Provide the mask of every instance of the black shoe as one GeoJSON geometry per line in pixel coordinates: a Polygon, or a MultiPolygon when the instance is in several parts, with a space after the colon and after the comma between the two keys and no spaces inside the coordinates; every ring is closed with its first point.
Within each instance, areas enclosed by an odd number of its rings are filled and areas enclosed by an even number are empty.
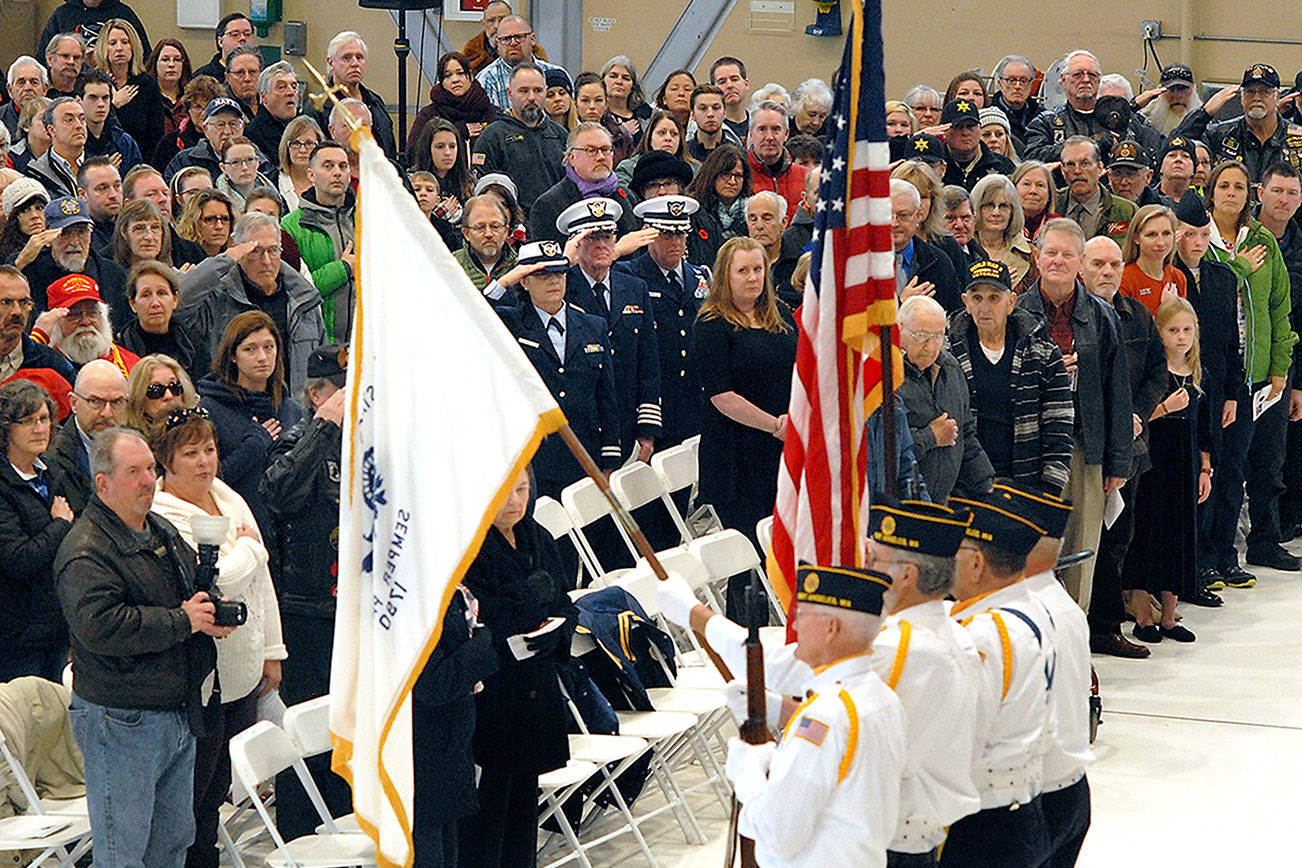
{"type": "Polygon", "coordinates": [[[1212,608],[1223,606],[1223,599],[1218,595],[1204,588],[1200,588],[1191,596],[1181,600],[1198,606],[1212,608]]]}
{"type": "Polygon", "coordinates": [[[1090,648],[1093,653],[1103,654],[1131,659],[1141,659],[1149,657],[1151,652],[1148,648],[1128,641],[1119,633],[1090,636],[1090,648]]]}
{"type": "Polygon", "coordinates": [[[1286,543],[1298,537],[1300,526],[1298,522],[1283,522],[1281,528],[1280,543],[1286,543]]]}
{"type": "Polygon", "coordinates": [[[1168,638],[1178,642],[1189,643],[1196,641],[1196,637],[1190,630],[1178,624],[1170,628],[1159,626],[1158,631],[1162,637],[1168,638]]]}
{"type": "Polygon", "coordinates": [[[1248,551],[1245,560],[1250,565],[1266,567],[1284,571],[1295,571],[1302,570],[1302,559],[1291,555],[1280,546],[1276,544],[1259,551],[1248,551]]]}
{"type": "Polygon", "coordinates": [[[1151,624],[1147,625],[1136,625],[1132,630],[1132,634],[1136,638],[1148,643],[1158,643],[1162,641],[1163,635],[1156,625],[1151,624]]]}
{"type": "Polygon", "coordinates": [[[1198,577],[1198,582],[1205,590],[1212,591],[1224,590],[1225,584],[1221,573],[1216,567],[1208,567],[1201,570],[1198,577]]]}
{"type": "Polygon", "coordinates": [[[1220,570],[1221,579],[1225,587],[1236,588],[1250,588],[1256,585],[1256,577],[1244,570],[1237,563],[1220,570]]]}

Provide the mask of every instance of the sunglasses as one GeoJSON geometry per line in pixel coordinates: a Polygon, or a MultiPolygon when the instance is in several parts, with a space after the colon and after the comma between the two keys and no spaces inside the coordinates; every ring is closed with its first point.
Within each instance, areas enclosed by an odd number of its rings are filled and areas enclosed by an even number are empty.
{"type": "Polygon", "coordinates": [[[168,416],[165,425],[165,430],[170,431],[179,426],[184,424],[192,418],[196,418],[205,420],[209,419],[209,414],[207,410],[202,407],[197,407],[193,408],[183,408],[172,411],[168,416]]]}
{"type": "Polygon", "coordinates": [[[174,396],[180,397],[185,389],[179,380],[174,380],[169,384],[156,383],[150,384],[147,388],[145,393],[147,398],[154,400],[162,398],[166,392],[170,392],[174,396]]]}

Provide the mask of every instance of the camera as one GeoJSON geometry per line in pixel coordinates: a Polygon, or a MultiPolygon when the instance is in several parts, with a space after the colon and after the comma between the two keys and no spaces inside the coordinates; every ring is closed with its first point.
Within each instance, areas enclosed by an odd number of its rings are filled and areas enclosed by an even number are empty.
{"type": "Polygon", "coordinates": [[[224,516],[196,515],[190,518],[191,527],[198,549],[195,577],[197,590],[205,592],[215,608],[214,625],[224,627],[242,626],[247,620],[248,611],[245,602],[223,600],[213,591],[218,575],[217,561],[221,542],[225,539],[230,519],[224,516]]]}

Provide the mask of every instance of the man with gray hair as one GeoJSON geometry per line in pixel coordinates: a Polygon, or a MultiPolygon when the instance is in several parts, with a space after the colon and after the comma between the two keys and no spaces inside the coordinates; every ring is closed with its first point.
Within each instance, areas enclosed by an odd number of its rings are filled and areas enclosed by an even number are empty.
{"type": "Polygon", "coordinates": [[[991,105],[1001,109],[1008,119],[1017,152],[1023,153],[1027,126],[1042,110],[1042,105],[1038,99],[1031,95],[1035,81],[1035,68],[1031,61],[1020,55],[1007,55],[996,64],[994,71],[995,92],[991,98],[991,105]]]}
{"type": "Polygon", "coordinates": [[[172,524],[151,512],[155,491],[155,457],[139,432],[114,426],[97,435],[89,453],[95,493],[60,545],[54,564],[59,600],[70,631],[74,675],[69,715],[74,735],[85,760],[85,780],[95,862],[106,865],[182,865],[195,833],[193,790],[196,735],[205,735],[222,698],[215,674],[216,652],[212,637],[226,637],[238,627],[217,626],[215,606],[208,593],[195,590],[195,556],[172,524]]]}
{"type": "Polygon", "coordinates": [[[1083,136],[1113,142],[1113,135],[1093,113],[1102,77],[1099,61],[1092,53],[1079,49],[1068,53],[1060,78],[1067,100],[1060,108],[1046,110],[1029,122],[1026,129],[1025,148],[1022,152],[1025,157],[1051,163],[1059,159],[1063,143],[1070,137],[1083,136]]]}
{"type": "Polygon", "coordinates": [[[967,383],[957,359],[945,348],[946,314],[940,303],[927,296],[915,296],[903,301],[898,316],[901,348],[905,356],[904,381],[899,385],[898,395],[908,417],[914,452],[931,498],[935,503],[944,503],[952,490],[969,497],[989,491],[994,475],[993,468],[978,439],[967,383]]]}
{"type": "Polygon", "coordinates": [[[77,374],[71,396],[72,413],[52,439],[44,461],[65,480],[65,495],[74,512],[80,516],[95,490],[90,458],[92,441],[98,433],[124,423],[128,396],[126,376],[109,361],[95,360],[84,365],[77,374]]]}
{"type": "Polygon", "coordinates": [[[72,32],[63,32],[52,36],[45,47],[46,68],[49,72],[49,90],[45,95],[52,99],[63,96],[73,96],[76,79],[82,69],[86,51],[86,42],[79,34],[72,32]]]}
{"type": "MultiPolygon", "coordinates": [[[[362,37],[354,31],[342,31],[332,38],[327,47],[327,64],[330,84],[343,87],[348,98],[360,101],[369,111],[371,129],[377,143],[391,160],[396,159],[397,151],[393,124],[388,114],[385,100],[362,84],[367,65],[368,49],[362,37]]],[[[323,130],[331,126],[332,112],[327,106],[312,114],[323,130]]]]}
{"type": "Polygon", "coordinates": [[[570,132],[566,142],[565,175],[537,199],[529,215],[529,240],[554,240],[564,243],[566,236],[556,227],[557,219],[566,208],[582,199],[604,197],[619,201],[623,207],[616,231],[622,235],[637,230],[638,222],[632,211],[632,198],[627,190],[620,186],[613,170],[613,143],[609,131],[600,123],[585,122],[577,125],[570,132]]]}
{"type": "Polygon", "coordinates": [[[895,262],[895,275],[898,299],[902,301],[912,296],[923,295],[935,298],[947,312],[957,311],[962,305],[961,295],[962,287],[952,264],[941,248],[926,241],[919,234],[921,223],[921,198],[916,186],[902,179],[890,179],[891,215],[891,230],[895,262]]]}
{"type": "Polygon", "coordinates": [[[281,226],[275,219],[265,214],[250,211],[236,221],[232,237],[232,245],[223,255],[212,257],[182,275],[180,283],[180,304],[176,316],[215,357],[226,325],[239,313],[260,309],[271,317],[281,334],[281,348],[291,391],[296,393],[305,387],[308,356],[314,348],[329,342],[323,319],[321,294],[307,279],[281,261],[281,226]]]}
{"type": "Polygon", "coordinates": [[[765,100],[751,108],[747,155],[752,171],[752,184],[755,192],[766,190],[773,191],[787,201],[787,214],[793,214],[801,202],[807,168],[794,163],[785,148],[789,133],[789,112],[786,106],[773,100],[765,100]]]}
{"type": "Polygon", "coordinates": [[[256,47],[249,45],[241,45],[230,52],[226,57],[225,82],[227,91],[231,97],[239,103],[242,110],[247,117],[253,117],[261,110],[257,100],[258,90],[258,81],[263,70],[262,56],[256,47]]]}
{"type": "Polygon", "coordinates": [[[21,138],[18,125],[22,110],[35,98],[44,96],[49,86],[49,80],[45,67],[35,58],[29,55],[21,55],[9,67],[6,78],[10,100],[0,107],[0,121],[8,131],[12,142],[21,138]]]}
{"type": "Polygon", "coordinates": [[[273,158],[278,154],[281,137],[288,122],[298,114],[299,85],[293,67],[283,60],[266,67],[258,77],[257,92],[261,108],[245,129],[245,136],[251,140],[263,155],[273,158]]]}

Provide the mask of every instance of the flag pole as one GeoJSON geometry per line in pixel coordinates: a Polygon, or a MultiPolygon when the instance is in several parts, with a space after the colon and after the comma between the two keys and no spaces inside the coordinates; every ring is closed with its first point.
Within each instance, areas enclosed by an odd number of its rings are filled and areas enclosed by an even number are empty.
{"type": "Polygon", "coordinates": [[[883,428],[884,466],[884,484],[885,492],[892,497],[896,497],[898,484],[897,473],[899,464],[896,444],[894,375],[893,328],[889,325],[881,325],[879,329],[882,363],[881,373],[882,393],[881,411],[883,428]]]}
{"type": "MultiPolygon", "coordinates": [[[[622,526],[632,540],[638,552],[647,562],[653,572],[659,580],[666,580],[668,575],[636,521],[615,495],[604,473],[600,470],[568,423],[559,428],[557,432],[576,459],[587,476],[593,480],[611,507],[613,516],[622,526]]],[[[732,680],[732,676],[725,662],[709,645],[702,632],[693,631],[698,642],[725,681],[732,680]]]]}

